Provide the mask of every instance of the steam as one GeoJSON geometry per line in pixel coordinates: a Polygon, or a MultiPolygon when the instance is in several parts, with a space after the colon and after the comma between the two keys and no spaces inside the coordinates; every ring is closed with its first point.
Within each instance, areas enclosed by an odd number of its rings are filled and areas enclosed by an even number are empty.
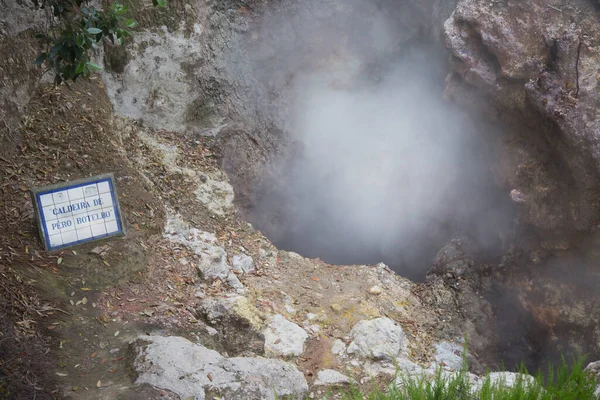
{"type": "Polygon", "coordinates": [[[264,20],[256,51],[264,61],[254,69],[259,82],[278,82],[280,92],[285,81],[285,94],[277,100],[288,105],[283,114],[290,142],[289,151],[269,173],[277,182],[266,180],[254,214],[254,221],[278,246],[330,262],[348,264],[386,262],[402,274],[413,278],[424,274],[437,250],[456,232],[471,234],[484,246],[498,246],[498,233],[510,221],[492,189],[485,134],[467,117],[442,99],[444,61],[434,54],[443,54],[442,49],[411,43],[415,32],[408,29],[404,33],[380,10],[369,2],[353,2],[354,13],[334,12],[318,19],[315,15],[327,7],[320,2],[317,9],[310,2],[290,14],[280,12],[264,20]]]}

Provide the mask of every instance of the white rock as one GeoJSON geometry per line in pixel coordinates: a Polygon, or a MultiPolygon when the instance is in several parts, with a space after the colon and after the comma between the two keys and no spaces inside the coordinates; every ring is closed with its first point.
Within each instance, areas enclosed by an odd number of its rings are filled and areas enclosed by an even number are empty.
{"type": "Polygon", "coordinates": [[[192,397],[199,400],[205,400],[206,390],[230,398],[257,399],[274,399],[288,396],[299,399],[304,397],[308,391],[308,386],[302,373],[293,365],[284,361],[260,358],[246,358],[240,357],[226,358],[214,351],[180,337],[142,336],[132,343],[135,355],[133,366],[138,375],[136,384],[146,383],[158,388],[171,391],[183,398],[192,397]]]}
{"type": "Polygon", "coordinates": [[[341,353],[345,352],[346,348],[346,347],[345,343],[341,340],[340,339],[336,339],[333,344],[331,350],[332,354],[337,355],[341,354],[341,353]]]}
{"type": "Polygon", "coordinates": [[[313,384],[315,386],[331,386],[348,384],[352,381],[346,376],[337,371],[329,369],[318,371],[316,379],[313,384]]]}
{"type": "Polygon", "coordinates": [[[277,314],[272,317],[263,332],[265,339],[265,354],[272,357],[283,356],[298,356],[302,354],[304,350],[304,344],[308,337],[308,335],[302,328],[286,319],[281,315],[277,314]]]}
{"type": "Polygon", "coordinates": [[[457,343],[443,341],[434,345],[436,350],[434,357],[436,361],[436,363],[446,369],[455,370],[460,370],[462,366],[463,358],[463,346],[457,343]]]}
{"type": "Polygon", "coordinates": [[[364,365],[363,369],[367,377],[371,378],[380,377],[378,376],[395,377],[397,372],[397,371],[394,365],[388,364],[386,363],[385,365],[379,362],[368,362],[364,365]]]}
{"type": "Polygon", "coordinates": [[[586,367],[584,371],[591,374],[597,376],[595,377],[600,378],[600,361],[596,361],[594,362],[590,362],[586,367]]]}
{"type": "MultiPolygon", "coordinates": [[[[490,382],[492,386],[501,384],[507,387],[514,387],[520,379],[522,379],[524,386],[534,385],[535,381],[534,377],[526,374],[517,373],[513,372],[503,371],[501,372],[493,372],[488,375],[490,382]]],[[[487,379],[482,377],[472,386],[472,391],[475,392],[481,389],[487,379]]]]}
{"type": "Polygon", "coordinates": [[[376,286],[372,286],[369,290],[369,293],[373,295],[378,295],[382,294],[383,290],[380,286],[374,285],[376,286]]]}
{"type": "Polygon", "coordinates": [[[213,336],[218,334],[218,331],[214,328],[209,326],[205,326],[205,329],[210,336],[213,336]]]}
{"type": "Polygon", "coordinates": [[[237,273],[248,273],[253,271],[255,269],[253,258],[245,254],[239,255],[234,255],[232,259],[232,266],[233,270],[237,273]]]}
{"type": "Polygon", "coordinates": [[[348,354],[353,354],[360,357],[376,359],[393,360],[407,350],[408,343],[405,334],[400,326],[390,319],[385,317],[371,320],[363,320],[357,323],[350,332],[351,342],[346,350],[348,354]]]}
{"type": "Polygon", "coordinates": [[[306,316],[307,320],[311,321],[318,317],[318,315],[313,313],[307,313],[306,316]]]}
{"type": "Polygon", "coordinates": [[[401,358],[397,358],[395,363],[398,370],[398,371],[406,373],[415,374],[419,374],[423,372],[424,371],[422,367],[408,359],[403,357],[399,357],[401,358]]]}
{"type": "Polygon", "coordinates": [[[203,279],[211,280],[218,279],[225,280],[230,273],[231,269],[226,262],[226,253],[224,249],[218,246],[211,246],[199,254],[201,258],[197,267],[203,279]]]}
{"type": "MultiPolygon", "coordinates": [[[[591,374],[595,376],[597,380],[600,380],[600,361],[596,361],[588,364],[584,371],[591,374]]],[[[600,398],[600,384],[599,384],[594,394],[595,396],[599,396],[600,398]]]]}
{"type": "Polygon", "coordinates": [[[245,290],[243,285],[239,279],[235,274],[231,273],[226,277],[225,281],[231,288],[235,289],[238,294],[243,294],[245,290]]]}
{"type": "Polygon", "coordinates": [[[178,215],[168,215],[165,230],[164,237],[173,242],[184,245],[194,252],[200,259],[197,266],[199,272],[203,279],[211,280],[220,279],[229,284],[236,290],[243,288],[237,277],[227,279],[231,272],[231,268],[227,263],[227,255],[224,249],[216,244],[217,242],[215,235],[208,232],[204,232],[190,226],[178,215]]]}

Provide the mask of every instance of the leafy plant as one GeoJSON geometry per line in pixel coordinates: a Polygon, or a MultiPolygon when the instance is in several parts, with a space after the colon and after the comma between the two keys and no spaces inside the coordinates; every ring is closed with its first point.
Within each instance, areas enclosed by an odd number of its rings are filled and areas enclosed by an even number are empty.
{"type": "MultiPolygon", "coordinates": [[[[63,82],[74,81],[81,76],[88,77],[91,72],[101,70],[101,66],[91,61],[91,55],[96,45],[106,40],[123,45],[125,39],[133,34],[128,30],[135,28],[138,24],[135,20],[127,18],[128,8],[121,3],[115,2],[101,10],[89,5],[86,0],[41,0],[33,0],[37,7],[51,10],[51,20],[58,23],[51,28],[48,34],[39,36],[47,49],[39,55],[35,61],[37,65],[46,64],[55,74],[55,83],[59,84],[63,82]]],[[[154,6],[165,7],[167,0],[152,0],[154,6]]]]}

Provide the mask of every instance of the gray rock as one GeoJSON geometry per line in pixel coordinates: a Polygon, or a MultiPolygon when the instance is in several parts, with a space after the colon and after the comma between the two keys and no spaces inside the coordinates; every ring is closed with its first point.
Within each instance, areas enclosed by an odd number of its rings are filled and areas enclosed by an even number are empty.
{"type": "Polygon", "coordinates": [[[252,358],[236,357],[227,359],[222,366],[226,369],[235,372],[239,379],[243,380],[243,386],[238,398],[243,399],[272,399],[285,397],[289,396],[293,398],[303,398],[309,389],[303,374],[299,371],[295,365],[280,360],[276,360],[260,358],[252,358]]]}
{"type": "Polygon", "coordinates": [[[371,320],[364,320],[357,323],[350,332],[350,336],[352,340],[347,349],[347,354],[354,354],[360,357],[365,358],[392,360],[399,356],[406,351],[408,343],[405,335],[401,327],[389,318],[379,318],[371,320]]]}
{"type": "MultiPolygon", "coordinates": [[[[600,381],[600,361],[596,361],[588,364],[584,371],[595,376],[598,381],[600,381]]],[[[596,396],[600,396],[600,384],[599,384],[594,394],[596,396]]]]}
{"type": "MultiPolygon", "coordinates": [[[[494,372],[489,374],[488,377],[492,386],[497,385],[502,385],[506,387],[514,387],[520,379],[521,381],[522,379],[524,386],[534,385],[535,381],[534,377],[530,376],[531,375],[505,371],[500,372],[494,372]]],[[[481,389],[487,379],[485,378],[480,378],[472,387],[472,391],[476,391],[481,389]]]]}
{"type": "Polygon", "coordinates": [[[226,253],[224,249],[218,246],[210,246],[201,252],[200,256],[201,258],[197,267],[202,278],[208,280],[221,279],[225,281],[231,270],[230,266],[226,262],[226,253]]]}
{"type": "Polygon", "coordinates": [[[463,348],[460,344],[448,342],[443,342],[435,344],[436,352],[434,356],[437,364],[447,369],[460,370],[462,366],[463,358],[463,348]]]}
{"type": "Polygon", "coordinates": [[[243,285],[239,279],[235,274],[231,273],[226,277],[225,282],[239,294],[243,294],[245,290],[243,285]]]}
{"type": "Polygon", "coordinates": [[[544,229],[591,229],[600,209],[589,187],[597,187],[600,156],[600,138],[597,134],[600,124],[597,108],[599,97],[597,67],[600,54],[590,43],[592,35],[587,37],[582,32],[597,31],[600,27],[598,19],[588,20],[584,13],[551,10],[549,3],[528,2],[528,7],[522,8],[522,2],[504,2],[501,8],[494,1],[459,0],[451,17],[444,24],[445,43],[453,55],[454,75],[449,81],[444,93],[447,97],[475,111],[483,112],[506,123],[511,137],[525,137],[532,141],[511,145],[509,151],[513,154],[524,154],[523,158],[515,160],[506,166],[505,178],[508,186],[519,189],[510,197],[524,208],[523,215],[527,222],[544,229]],[[534,185],[517,172],[523,159],[529,159],[533,168],[527,176],[547,175],[545,186],[534,185]],[[543,163],[549,153],[569,161],[559,171],[543,163]],[[559,176],[573,176],[569,189],[569,197],[561,198],[567,184],[559,176]],[[532,152],[528,150],[529,143],[543,143],[546,139],[546,144],[532,152]],[[550,121],[552,129],[543,128],[538,121],[550,121]],[[572,204],[577,204],[578,212],[572,213],[572,204]]]}
{"type": "Polygon", "coordinates": [[[173,242],[184,245],[193,251],[200,259],[197,266],[199,272],[202,278],[208,280],[220,279],[229,284],[235,289],[240,289],[241,282],[237,278],[233,279],[227,279],[231,272],[231,268],[227,263],[227,255],[224,249],[216,244],[217,240],[214,234],[202,231],[192,227],[182,220],[179,215],[169,215],[165,229],[164,237],[173,242]]]}
{"type": "Polygon", "coordinates": [[[363,365],[363,370],[366,376],[361,382],[364,380],[366,382],[370,379],[383,376],[388,378],[392,378],[396,376],[398,372],[396,368],[393,364],[388,362],[384,363],[378,362],[368,362],[363,365]]]}
{"type": "Polygon", "coordinates": [[[396,359],[395,365],[399,372],[413,374],[419,374],[423,373],[424,369],[422,367],[407,358],[401,357],[396,359]]]}
{"type": "Polygon", "coordinates": [[[344,375],[337,371],[329,369],[325,369],[318,372],[316,379],[313,383],[314,386],[338,386],[348,384],[352,383],[351,382],[350,378],[344,375]]]}
{"type": "Polygon", "coordinates": [[[265,354],[268,356],[298,356],[302,354],[304,350],[304,344],[308,337],[306,331],[297,325],[289,321],[280,314],[273,316],[263,332],[265,339],[265,354]]]}
{"type": "Polygon", "coordinates": [[[346,350],[346,346],[345,344],[342,340],[338,339],[336,339],[333,344],[332,346],[331,353],[337,355],[342,353],[346,350]]]}
{"type": "Polygon", "coordinates": [[[284,361],[259,358],[246,358],[240,357],[226,358],[214,351],[180,337],[142,336],[132,343],[135,356],[133,366],[138,375],[136,384],[149,384],[160,389],[169,390],[184,398],[192,397],[199,400],[205,399],[208,394],[214,394],[231,399],[274,399],[286,396],[298,399],[303,398],[308,391],[308,386],[302,373],[293,365],[284,361]]]}
{"type": "Polygon", "coordinates": [[[253,258],[245,254],[239,255],[234,255],[232,259],[232,266],[233,270],[237,273],[247,273],[252,272],[255,268],[253,258]]]}
{"type": "Polygon", "coordinates": [[[468,253],[469,241],[465,238],[456,238],[450,240],[445,246],[440,249],[434,259],[430,273],[443,274],[450,273],[456,276],[462,276],[472,266],[473,262],[468,253]]]}
{"type": "Polygon", "coordinates": [[[232,296],[210,297],[201,300],[196,310],[197,315],[199,316],[219,332],[219,339],[223,339],[224,350],[231,354],[239,355],[242,354],[247,355],[264,354],[264,337],[261,332],[263,328],[263,323],[259,312],[250,303],[247,298],[237,295],[232,296]]]}
{"type": "Polygon", "coordinates": [[[596,378],[600,379],[600,361],[594,361],[596,362],[591,362],[585,367],[584,371],[595,376],[596,378]]]}

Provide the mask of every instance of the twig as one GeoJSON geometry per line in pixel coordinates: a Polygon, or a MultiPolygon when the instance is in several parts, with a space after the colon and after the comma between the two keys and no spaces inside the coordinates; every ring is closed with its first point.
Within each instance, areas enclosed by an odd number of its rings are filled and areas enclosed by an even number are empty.
{"type": "Polygon", "coordinates": [[[552,9],[562,13],[563,12],[562,9],[559,8],[552,5],[548,5],[546,6],[552,9]]]}

